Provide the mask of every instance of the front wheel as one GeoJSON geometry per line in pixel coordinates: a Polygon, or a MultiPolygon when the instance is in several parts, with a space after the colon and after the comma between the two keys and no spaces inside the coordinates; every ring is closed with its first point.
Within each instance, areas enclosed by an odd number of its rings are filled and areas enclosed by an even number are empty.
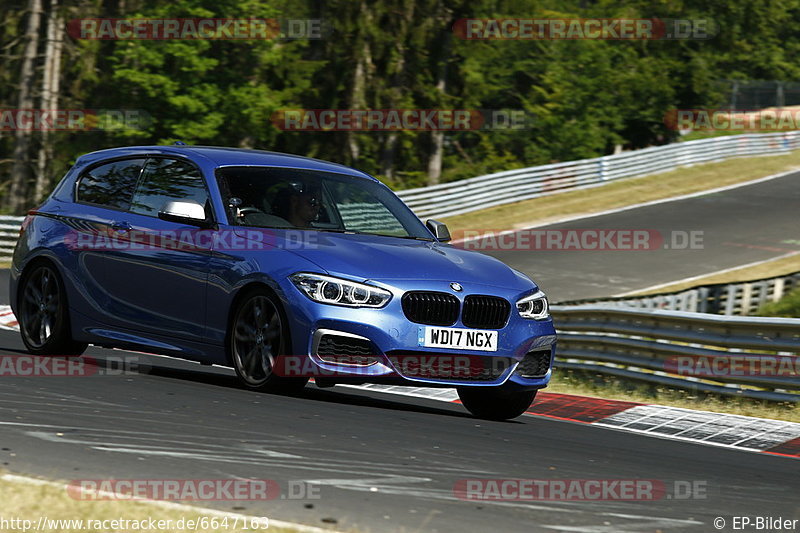
{"type": "Polygon", "coordinates": [[[515,418],[526,412],[535,399],[537,391],[509,391],[494,387],[464,387],[458,389],[459,398],[466,409],[475,417],[490,420],[506,420],[515,418]]]}
{"type": "Polygon", "coordinates": [[[71,336],[67,299],[63,283],[55,268],[51,264],[41,263],[24,274],[20,287],[18,311],[19,315],[18,320],[23,341],[29,352],[36,355],[59,355],[72,356],[81,355],[87,348],[88,344],[74,341],[71,336]]]}
{"type": "Polygon", "coordinates": [[[276,298],[266,290],[253,290],[242,299],[233,314],[228,344],[229,357],[239,380],[246,388],[267,392],[296,393],[304,388],[309,378],[288,378],[274,374],[277,358],[285,354],[286,347],[290,345],[288,331],[280,304],[276,298]]]}

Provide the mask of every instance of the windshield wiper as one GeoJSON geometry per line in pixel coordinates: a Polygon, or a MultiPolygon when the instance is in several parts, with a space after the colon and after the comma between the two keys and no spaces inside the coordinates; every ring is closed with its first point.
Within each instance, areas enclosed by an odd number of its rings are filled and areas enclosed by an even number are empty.
{"type": "Polygon", "coordinates": [[[379,235],[399,238],[404,239],[416,240],[428,242],[434,242],[434,239],[430,238],[420,237],[407,235],[409,236],[384,235],[386,234],[377,234],[375,235],[379,235]]]}
{"type": "Polygon", "coordinates": [[[407,235],[394,235],[360,231],[355,230],[322,228],[306,228],[317,231],[345,234],[350,234],[367,235],[387,237],[406,239],[416,240],[428,242],[434,242],[434,239],[415,236],[407,235]]]}
{"type": "Polygon", "coordinates": [[[305,229],[316,231],[324,232],[328,232],[344,234],[363,234],[363,232],[354,231],[354,230],[339,229],[317,228],[312,227],[310,228],[300,228],[305,229]]]}

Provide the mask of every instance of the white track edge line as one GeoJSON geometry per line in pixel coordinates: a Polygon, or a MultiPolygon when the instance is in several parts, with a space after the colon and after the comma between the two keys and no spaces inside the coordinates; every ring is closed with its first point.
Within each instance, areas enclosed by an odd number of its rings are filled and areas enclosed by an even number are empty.
{"type": "MultiPolygon", "coordinates": [[[[793,256],[800,255],[800,250],[782,255],[720,270],[663,283],[611,296],[613,298],[636,296],[640,293],[655,290],[677,284],[691,282],[714,275],[727,273],[742,269],[749,268],[763,264],[788,258],[793,256]]],[[[731,284],[738,283],[747,283],[747,281],[742,282],[731,282],[731,284]]],[[[640,295],[643,297],[651,296],[653,295],[640,295]]]]}
{"type": "MultiPolygon", "coordinates": [[[[749,452],[765,453],[769,450],[740,446],[735,446],[731,444],[718,443],[685,437],[680,437],[634,429],[603,423],[603,419],[585,424],[623,432],[634,433],[669,440],[677,440],[691,443],[708,445],[749,452]]],[[[785,422],[785,421],[740,415],[733,415],[708,411],[697,410],[654,404],[640,404],[625,409],[614,414],[618,415],[636,407],[651,407],[659,409],[678,411],[686,414],[695,413],[700,413],[714,415],[730,416],[748,419],[752,421],[785,422]]],[[[359,385],[347,385],[350,388],[382,393],[403,395],[404,394],[392,391],[384,391],[373,388],[363,388],[359,385]]],[[[405,395],[452,403],[452,401],[436,396],[428,396],[420,392],[405,395]]],[[[528,416],[550,418],[546,415],[524,413],[528,416]]]]}

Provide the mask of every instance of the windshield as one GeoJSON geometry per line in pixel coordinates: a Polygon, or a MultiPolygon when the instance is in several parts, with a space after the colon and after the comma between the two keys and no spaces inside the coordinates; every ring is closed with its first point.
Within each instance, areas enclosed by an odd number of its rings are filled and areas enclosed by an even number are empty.
{"type": "Polygon", "coordinates": [[[426,228],[394,194],[380,183],[367,179],[326,172],[297,169],[262,167],[226,167],[218,170],[218,180],[230,223],[243,226],[274,228],[296,228],[347,233],[362,233],[395,237],[433,240],[426,228]]]}

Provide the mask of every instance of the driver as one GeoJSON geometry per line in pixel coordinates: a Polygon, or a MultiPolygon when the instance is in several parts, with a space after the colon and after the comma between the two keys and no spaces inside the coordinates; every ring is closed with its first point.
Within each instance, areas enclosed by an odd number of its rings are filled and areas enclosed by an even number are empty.
{"type": "Polygon", "coordinates": [[[284,218],[294,226],[300,228],[306,228],[310,227],[312,222],[318,217],[321,205],[320,192],[302,183],[291,183],[290,186],[283,190],[277,195],[273,210],[274,213],[284,218]]]}

